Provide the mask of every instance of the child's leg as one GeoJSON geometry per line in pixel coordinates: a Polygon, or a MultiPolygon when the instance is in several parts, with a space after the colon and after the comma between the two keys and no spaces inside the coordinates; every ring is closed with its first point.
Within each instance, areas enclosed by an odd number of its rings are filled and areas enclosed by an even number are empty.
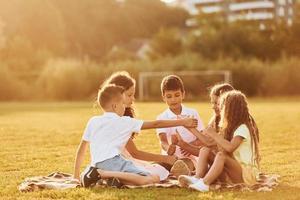
{"type": "Polygon", "coordinates": [[[224,153],[222,152],[218,152],[212,165],[208,172],[203,179],[204,183],[208,185],[209,185],[215,181],[221,174],[224,170],[225,168],[227,173],[234,183],[235,182],[243,182],[242,175],[242,169],[239,163],[235,160],[224,153]]]}
{"type": "Polygon", "coordinates": [[[144,185],[149,184],[158,183],[160,180],[159,176],[155,175],[152,175],[144,176],[132,173],[122,172],[111,171],[107,171],[99,169],[97,169],[101,177],[101,178],[105,179],[112,178],[119,178],[122,183],[130,185],[144,185]]]}
{"type": "Polygon", "coordinates": [[[107,178],[118,178],[123,184],[138,185],[148,184],[155,183],[160,181],[160,179],[158,175],[152,175],[148,172],[141,169],[134,165],[132,161],[124,159],[124,158],[119,155],[118,155],[114,157],[98,163],[96,165],[97,169],[100,174],[102,178],[106,179],[107,178]]]}
{"type": "Polygon", "coordinates": [[[195,177],[198,178],[203,178],[206,173],[207,173],[208,169],[208,161],[210,153],[210,148],[206,147],[202,147],[200,150],[196,168],[196,173],[195,177]]]}

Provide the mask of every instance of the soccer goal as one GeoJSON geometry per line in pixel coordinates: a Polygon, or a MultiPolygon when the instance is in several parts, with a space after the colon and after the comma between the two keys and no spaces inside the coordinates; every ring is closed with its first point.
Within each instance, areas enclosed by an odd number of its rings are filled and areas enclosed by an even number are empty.
{"type": "Polygon", "coordinates": [[[201,71],[176,71],[148,72],[139,72],[139,100],[141,101],[158,99],[161,96],[160,91],[160,82],[164,76],[174,74],[180,76],[184,83],[185,89],[187,93],[187,99],[193,99],[193,97],[207,95],[207,91],[209,87],[217,83],[231,83],[232,79],[232,75],[231,71],[227,70],[205,70],[201,71]]]}

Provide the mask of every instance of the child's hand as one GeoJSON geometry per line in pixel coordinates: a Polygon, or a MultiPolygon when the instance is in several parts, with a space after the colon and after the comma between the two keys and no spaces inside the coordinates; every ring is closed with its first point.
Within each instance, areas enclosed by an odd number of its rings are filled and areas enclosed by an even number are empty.
{"type": "Polygon", "coordinates": [[[172,144],[170,145],[169,146],[169,147],[167,151],[168,156],[169,155],[173,155],[175,153],[176,149],[176,145],[172,144]]]}
{"type": "Polygon", "coordinates": [[[218,134],[214,128],[212,127],[207,127],[204,131],[205,134],[210,137],[213,138],[218,135],[218,134]]]}
{"type": "Polygon", "coordinates": [[[168,164],[173,165],[176,161],[178,158],[176,156],[172,155],[173,156],[168,156],[165,162],[168,164]]]}
{"type": "Polygon", "coordinates": [[[191,154],[192,156],[192,154],[185,150],[181,148],[180,149],[181,154],[187,157],[189,157],[191,154]]]}
{"type": "Polygon", "coordinates": [[[74,181],[78,181],[76,182],[80,183],[80,175],[73,175],[73,176],[74,181]]]}
{"type": "Polygon", "coordinates": [[[183,119],[184,121],[184,127],[189,128],[193,128],[197,127],[198,124],[198,120],[197,119],[188,117],[188,118],[183,119]]]}
{"type": "Polygon", "coordinates": [[[182,146],[186,143],[185,142],[182,138],[177,129],[176,130],[176,137],[178,142],[177,143],[178,146],[182,146]]]}
{"type": "Polygon", "coordinates": [[[175,135],[171,135],[171,143],[175,145],[179,144],[178,143],[178,140],[176,135],[174,134],[175,135]]]}

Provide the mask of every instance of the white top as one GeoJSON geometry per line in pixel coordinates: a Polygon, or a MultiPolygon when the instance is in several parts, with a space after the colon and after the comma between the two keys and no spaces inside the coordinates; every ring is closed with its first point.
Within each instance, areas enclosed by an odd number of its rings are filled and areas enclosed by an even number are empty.
{"type": "Polygon", "coordinates": [[[238,136],[242,137],[243,139],[242,143],[240,145],[233,153],[234,156],[236,160],[240,163],[242,163],[248,165],[253,165],[254,163],[253,159],[252,148],[251,137],[250,132],[248,128],[245,124],[241,124],[235,131],[233,137],[238,136]]]}
{"type": "MultiPolygon", "coordinates": [[[[192,116],[198,120],[198,125],[197,129],[200,131],[204,129],[203,123],[202,122],[197,111],[194,109],[188,108],[182,105],[182,110],[180,115],[177,115],[172,112],[169,108],[167,109],[157,117],[157,120],[168,120],[177,119],[181,117],[192,116]]],[[[176,130],[180,135],[185,142],[189,143],[197,139],[196,137],[185,128],[182,126],[176,126],[178,127],[164,128],[160,128],[156,129],[157,135],[161,133],[165,133],[169,144],[171,144],[171,135],[172,135],[176,134],[176,130]]],[[[176,150],[174,155],[178,156],[180,158],[187,157],[183,155],[182,155],[178,146],[176,146],[176,150]]],[[[161,152],[163,155],[167,155],[167,152],[162,149],[161,152]]]]}
{"type": "Polygon", "coordinates": [[[143,122],[142,120],[139,120],[125,116],[121,117],[115,113],[111,112],[106,112],[100,116],[95,116],[90,119],[87,125],[83,135],[82,139],[90,143],[91,164],[93,167],[97,163],[113,157],[120,154],[123,149],[127,143],[133,132],[140,132],[143,122]]]}

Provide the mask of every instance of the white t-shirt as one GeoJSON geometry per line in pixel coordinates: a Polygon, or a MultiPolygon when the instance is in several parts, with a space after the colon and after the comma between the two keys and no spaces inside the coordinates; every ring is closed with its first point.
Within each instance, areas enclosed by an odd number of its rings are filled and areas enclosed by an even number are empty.
{"type": "MultiPolygon", "coordinates": [[[[203,123],[202,122],[197,111],[194,109],[188,108],[182,105],[182,110],[180,115],[177,115],[172,112],[169,108],[167,109],[157,117],[157,120],[168,120],[177,119],[181,117],[192,116],[198,120],[198,125],[197,129],[200,131],[204,129],[203,123]]],[[[178,127],[164,128],[160,128],[156,129],[157,135],[161,133],[165,133],[169,144],[171,144],[171,135],[172,135],[176,134],[176,130],[180,135],[185,142],[189,143],[197,139],[197,138],[184,127],[182,126],[176,126],[178,127]]],[[[182,158],[187,157],[181,154],[180,149],[176,145],[176,150],[174,155],[179,156],[177,157],[182,158]]],[[[167,155],[167,152],[162,149],[161,152],[163,155],[167,155]]]]}
{"type": "Polygon", "coordinates": [[[121,117],[115,113],[111,112],[106,112],[100,116],[95,116],[90,119],[87,125],[83,135],[82,139],[90,143],[91,163],[92,167],[97,163],[113,157],[120,154],[123,149],[127,143],[133,132],[140,132],[143,122],[142,120],[139,120],[125,116],[121,117]]]}
{"type": "Polygon", "coordinates": [[[233,137],[237,136],[241,136],[243,139],[242,143],[240,145],[233,153],[234,156],[237,161],[244,164],[248,165],[252,165],[254,164],[253,159],[252,148],[251,137],[250,132],[248,128],[245,124],[241,124],[235,131],[233,137]]]}

